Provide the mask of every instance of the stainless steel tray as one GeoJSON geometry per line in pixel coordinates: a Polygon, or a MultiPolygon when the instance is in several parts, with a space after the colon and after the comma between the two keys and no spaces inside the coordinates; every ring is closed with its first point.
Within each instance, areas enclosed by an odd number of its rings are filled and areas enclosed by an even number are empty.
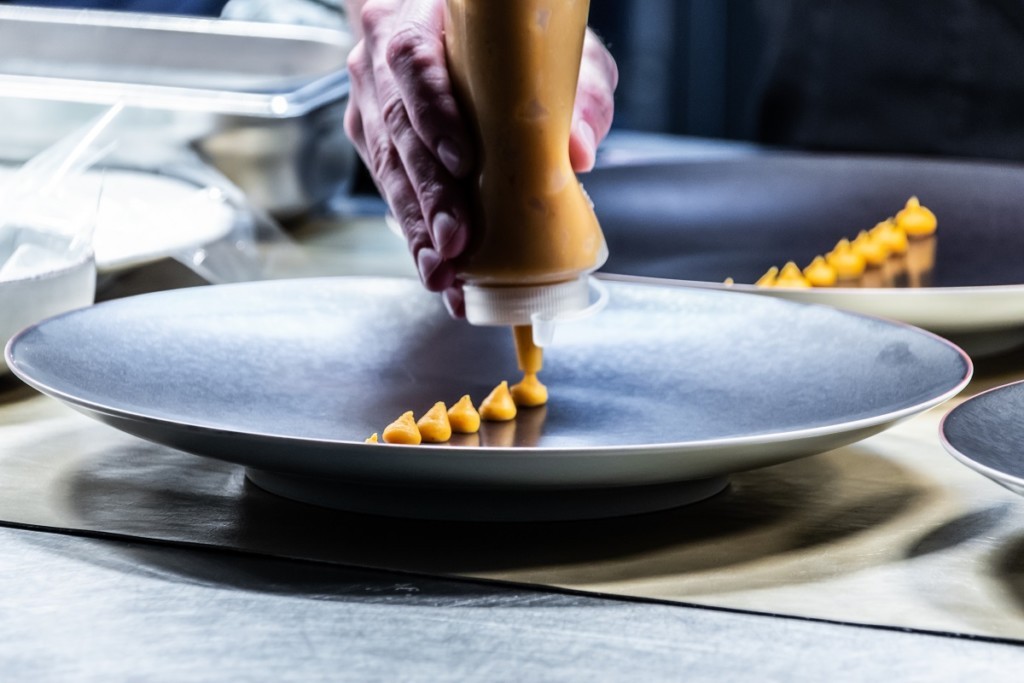
{"type": "Polygon", "coordinates": [[[353,40],[346,31],[313,27],[130,13],[0,6],[0,157],[14,161],[26,159],[107,106],[119,102],[129,106],[119,126],[128,140],[146,140],[146,145],[122,144],[122,150],[152,147],[154,143],[194,145],[264,208],[279,214],[300,213],[348,178],[355,156],[340,130],[349,86],[344,63],[353,40]]]}
{"type": "Polygon", "coordinates": [[[299,117],[335,99],[345,91],[345,60],[352,41],[347,33],[325,28],[129,13],[0,7],[0,91],[7,97],[105,104],[123,103],[139,107],[275,118],[299,117]]]}

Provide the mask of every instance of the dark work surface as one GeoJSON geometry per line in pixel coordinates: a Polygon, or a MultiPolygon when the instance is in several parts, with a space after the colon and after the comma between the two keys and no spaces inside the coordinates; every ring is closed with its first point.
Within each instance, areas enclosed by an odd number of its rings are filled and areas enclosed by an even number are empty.
{"type": "Polygon", "coordinates": [[[210,551],[96,539],[0,528],[0,599],[5,617],[0,623],[0,667],[5,681],[245,681],[396,680],[415,681],[492,680],[799,681],[888,679],[901,681],[1016,680],[1024,650],[1012,645],[695,608],[615,600],[471,582],[455,582],[210,551]]]}
{"type": "Polygon", "coordinates": [[[769,268],[792,260],[803,266],[844,237],[851,238],[900,210],[912,194],[937,214],[939,227],[933,286],[978,286],[1024,284],[1024,166],[998,163],[942,161],[909,158],[766,152],[733,158],[692,161],[665,161],[599,168],[584,178],[611,251],[604,272],[715,282],[731,277],[738,283],[752,283],[769,268]]]}

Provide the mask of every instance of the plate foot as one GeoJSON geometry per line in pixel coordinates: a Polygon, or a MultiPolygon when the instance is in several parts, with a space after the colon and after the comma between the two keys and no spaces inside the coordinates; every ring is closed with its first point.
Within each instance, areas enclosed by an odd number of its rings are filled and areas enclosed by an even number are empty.
{"type": "Polygon", "coordinates": [[[474,489],[398,487],[320,479],[247,468],[247,478],[259,488],[283,497],[310,504],[358,513],[383,516],[448,521],[528,522],[598,519],[656,512],[686,505],[708,498],[722,491],[729,484],[726,477],[633,487],[574,489],[474,489]]]}

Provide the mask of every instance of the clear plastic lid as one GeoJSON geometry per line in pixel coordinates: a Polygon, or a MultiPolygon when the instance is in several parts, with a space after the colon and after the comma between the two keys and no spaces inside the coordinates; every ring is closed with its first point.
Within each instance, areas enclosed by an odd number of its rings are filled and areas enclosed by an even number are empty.
{"type": "Polygon", "coordinates": [[[535,344],[542,347],[551,343],[556,323],[585,318],[603,309],[608,300],[607,288],[596,279],[586,274],[576,279],[564,282],[544,285],[520,286],[492,286],[469,284],[464,285],[466,319],[471,324],[489,326],[513,326],[532,325],[535,344]],[[591,301],[591,289],[596,291],[596,299],[591,301]]]}
{"type": "Polygon", "coordinates": [[[466,283],[464,287],[466,319],[473,325],[511,326],[532,324],[533,314],[554,318],[560,315],[585,309],[589,302],[588,276],[583,276],[573,280],[553,284],[522,286],[491,286],[466,283]]]}

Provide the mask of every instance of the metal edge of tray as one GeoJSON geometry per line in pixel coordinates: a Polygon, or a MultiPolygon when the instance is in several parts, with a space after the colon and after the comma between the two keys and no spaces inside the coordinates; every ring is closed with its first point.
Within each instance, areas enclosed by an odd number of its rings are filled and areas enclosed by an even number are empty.
{"type": "Polygon", "coordinates": [[[351,46],[351,36],[345,31],[325,28],[213,19],[82,10],[64,10],[0,6],[0,22],[18,21],[43,25],[78,26],[135,31],[159,31],[215,39],[219,36],[303,42],[326,46],[337,50],[337,64],[325,64],[307,79],[293,79],[294,87],[280,91],[251,91],[89,79],[12,74],[0,76],[0,90],[7,97],[35,100],[107,105],[119,102],[134,107],[265,118],[296,118],[348,94],[348,81],[344,58],[351,46]]]}
{"type": "Polygon", "coordinates": [[[342,99],[348,95],[349,80],[346,72],[338,72],[309,83],[289,93],[254,94],[146,85],[130,85],[100,81],[14,76],[0,76],[0,89],[5,97],[33,100],[68,102],[83,104],[112,105],[119,103],[132,107],[176,111],[189,111],[223,115],[281,119],[300,117],[331,102],[342,99]]]}
{"type": "Polygon", "coordinates": [[[66,9],[46,7],[12,6],[0,5],[0,20],[117,28],[217,35],[296,40],[329,43],[343,35],[349,43],[352,38],[344,31],[325,27],[228,19],[122,11],[112,11],[89,9],[66,9]]]}

